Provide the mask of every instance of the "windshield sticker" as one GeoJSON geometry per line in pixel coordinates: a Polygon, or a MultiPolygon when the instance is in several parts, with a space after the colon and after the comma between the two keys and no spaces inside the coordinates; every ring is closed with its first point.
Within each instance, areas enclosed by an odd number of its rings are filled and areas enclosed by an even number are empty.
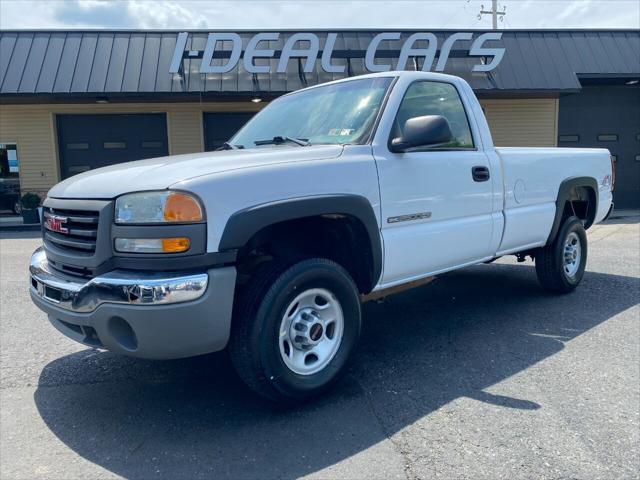
{"type": "Polygon", "coordinates": [[[352,134],[355,130],[356,129],[330,129],[328,133],[329,136],[347,136],[352,134]]]}

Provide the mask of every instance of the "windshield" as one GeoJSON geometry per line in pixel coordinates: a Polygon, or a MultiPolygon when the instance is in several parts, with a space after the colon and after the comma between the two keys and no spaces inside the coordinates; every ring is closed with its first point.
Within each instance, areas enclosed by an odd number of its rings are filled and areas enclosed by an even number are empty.
{"type": "MultiPolygon", "coordinates": [[[[277,137],[302,140],[311,144],[354,144],[366,142],[371,132],[386,91],[392,81],[392,77],[378,77],[343,82],[314,88],[285,96],[272,102],[246,124],[228,143],[235,146],[247,148],[257,148],[256,141],[260,144],[281,144],[285,142],[266,142],[277,137]]],[[[296,144],[287,141],[287,145],[296,144]]]]}

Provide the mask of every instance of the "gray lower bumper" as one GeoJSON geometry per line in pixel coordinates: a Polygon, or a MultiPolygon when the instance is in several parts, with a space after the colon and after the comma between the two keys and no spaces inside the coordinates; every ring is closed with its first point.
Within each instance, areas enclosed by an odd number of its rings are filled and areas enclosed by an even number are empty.
{"type": "Polygon", "coordinates": [[[86,345],[105,348],[118,353],[144,358],[165,359],[193,356],[220,350],[226,346],[229,339],[236,274],[235,267],[214,268],[198,274],[143,274],[126,271],[117,271],[83,282],[76,278],[61,274],[48,267],[42,251],[36,251],[32,259],[30,293],[35,304],[48,315],[50,321],[57,329],[70,338],[86,345]]]}

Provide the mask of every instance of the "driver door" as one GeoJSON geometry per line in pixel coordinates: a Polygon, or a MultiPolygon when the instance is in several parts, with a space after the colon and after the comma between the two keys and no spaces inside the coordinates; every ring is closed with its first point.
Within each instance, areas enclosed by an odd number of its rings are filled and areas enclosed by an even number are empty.
{"type": "Polygon", "coordinates": [[[440,115],[446,118],[452,131],[453,141],[445,145],[414,148],[401,153],[390,152],[388,145],[375,145],[374,154],[378,168],[381,196],[382,230],[385,252],[382,286],[389,286],[490,258],[490,246],[493,230],[491,173],[489,160],[483,151],[479,150],[459,93],[453,84],[433,81],[414,81],[407,89],[397,111],[391,138],[401,135],[403,123],[410,118],[427,115],[440,115]],[[478,176],[478,172],[487,172],[488,177],[478,176]]]}

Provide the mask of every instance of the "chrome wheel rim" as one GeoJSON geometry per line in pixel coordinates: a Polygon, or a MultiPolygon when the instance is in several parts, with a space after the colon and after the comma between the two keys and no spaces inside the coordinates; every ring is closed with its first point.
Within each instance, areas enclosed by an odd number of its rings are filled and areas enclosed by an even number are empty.
{"type": "Polygon", "coordinates": [[[340,346],[344,331],[344,318],[341,306],[336,297],[328,290],[320,288],[314,288],[302,292],[291,301],[286,309],[280,325],[279,336],[279,348],[282,359],[287,367],[295,373],[302,375],[312,375],[322,370],[329,364],[336,354],[340,346]]]}
{"type": "Polygon", "coordinates": [[[580,266],[581,260],[581,245],[580,240],[577,234],[573,232],[571,232],[566,239],[564,247],[564,270],[566,275],[571,278],[574,278],[580,266]]]}

